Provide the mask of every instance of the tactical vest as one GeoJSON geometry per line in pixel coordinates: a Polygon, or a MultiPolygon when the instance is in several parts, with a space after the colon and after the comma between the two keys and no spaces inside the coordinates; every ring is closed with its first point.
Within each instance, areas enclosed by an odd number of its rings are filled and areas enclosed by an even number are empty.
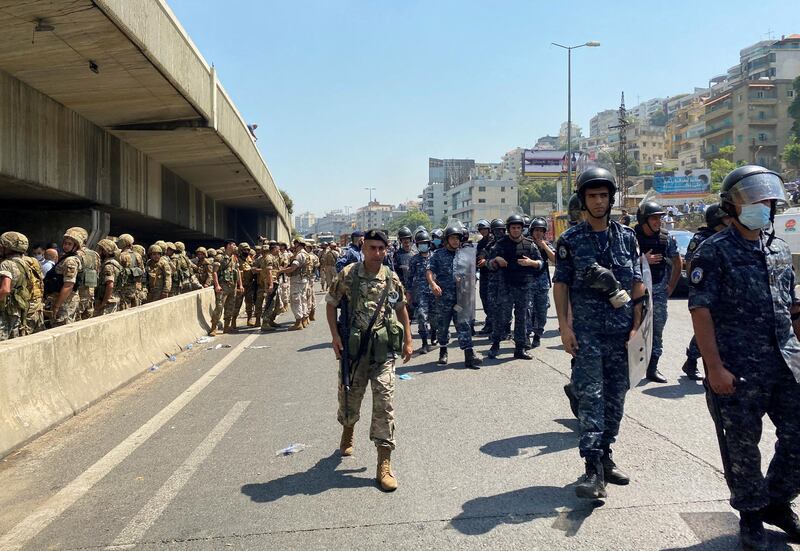
{"type": "Polygon", "coordinates": [[[235,262],[233,257],[223,254],[221,260],[219,261],[218,276],[219,283],[236,284],[237,282],[237,272],[235,262]]]}
{"type": "MultiPolygon", "coordinates": [[[[110,264],[116,268],[117,272],[114,283],[114,292],[118,294],[123,286],[125,277],[124,274],[125,269],[123,269],[120,263],[115,258],[108,258],[103,263],[103,268],[108,264],[110,264]]],[[[95,299],[101,302],[105,294],[105,282],[102,282],[102,285],[95,286],[95,299]]]]}
{"type": "Polygon", "coordinates": [[[76,287],[83,290],[96,288],[98,281],[98,273],[100,266],[100,259],[98,253],[90,249],[83,249],[83,267],[77,278],[76,287]]]}
{"type": "MultiPolygon", "coordinates": [[[[64,285],[64,279],[63,274],[57,273],[56,267],[58,266],[68,258],[77,255],[73,252],[67,254],[58,261],[46,274],[43,281],[44,289],[44,293],[48,295],[60,292],[64,285]]],[[[77,284],[76,282],[75,290],[77,290],[77,284]]]]}
{"type": "Polygon", "coordinates": [[[44,276],[39,263],[36,259],[28,256],[23,256],[22,258],[29,268],[31,273],[32,289],[31,300],[32,302],[41,301],[44,295],[44,286],[43,284],[44,276]]]}
{"type": "Polygon", "coordinates": [[[11,292],[0,304],[0,311],[19,316],[23,318],[27,315],[33,293],[33,280],[35,277],[26,262],[20,257],[15,257],[11,259],[19,268],[24,277],[14,282],[11,292]]]}
{"type": "Polygon", "coordinates": [[[122,269],[122,276],[121,287],[128,288],[133,286],[137,283],[141,282],[141,279],[144,274],[143,268],[139,266],[139,264],[136,253],[130,250],[122,254],[127,254],[130,261],[130,265],[122,269]]]}
{"type": "Polygon", "coordinates": [[[651,254],[659,254],[663,256],[662,261],[658,264],[653,264],[649,265],[652,276],[652,280],[654,284],[661,282],[666,271],[668,259],[664,256],[667,248],[669,235],[667,231],[662,229],[659,233],[649,236],[644,233],[641,225],[637,225],[635,228],[636,235],[640,250],[643,254],[651,250],[651,254]]]}
{"type": "Polygon", "coordinates": [[[388,266],[381,266],[386,283],[385,293],[387,298],[383,301],[382,312],[378,312],[370,335],[363,334],[364,329],[356,328],[353,323],[356,311],[367,310],[366,303],[367,298],[361,294],[361,279],[359,275],[359,264],[354,264],[351,270],[351,286],[350,298],[352,305],[348,322],[350,329],[349,349],[352,361],[356,359],[356,355],[360,348],[362,339],[369,339],[364,355],[358,359],[369,358],[369,362],[382,363],[388,359],[390,353],[401,353],[404,341],[404,328],[397,320],[394,309],[394,305],[398,299],[398,294],[394,287],[392,272],[388,266]]]}

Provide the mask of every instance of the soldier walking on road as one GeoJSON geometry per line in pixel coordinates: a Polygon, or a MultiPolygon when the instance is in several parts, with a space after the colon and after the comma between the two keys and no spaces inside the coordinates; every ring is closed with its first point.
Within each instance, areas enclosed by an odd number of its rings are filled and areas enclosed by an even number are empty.
{"type": "Polygon", "coordinates": [[[149,303],[169,297],[172,286],[172,265],[163,254],[163,250],[161,246],[154,244],[148,250],[150,258],[147,263],[146,268],[148,283],[148,290],[147,303],[149,303]]]}
{"type": "Polygon", "coordinates": [[[288,329],[291,331],[300,330],[308,326],[309,322],[308,317],[309,313],[306,292],[306,287],[308,283],[308,276],[307,271],[310,260],[308,255],[305,250],[305,242],[301,237],[297,237],[293,240],[295,255],[289,266],[281,269],[280,272],[286,274],[290,277],[290,296],[291,308],[295,318],[295,323],[288,329]]]}
{"type": "Polygon", "coordinates": [[[383,265],[389,239],[381,230],[371,230],[366,233],[364,243],[364,261],[349,265],[337,276],[326,297],[326,316],[336,357],[340,360],[345,349],[337,327],[337,308],[344,300],[348,303],[349,317],[342,320],[348,332],[349,364],[351,371],[351,389],[347,390],[340,381],[338,392],[338,421],[343,427],[339,450],[345,457],[354,453],[354,427],[360,417],[361,404],[368,383],[372,390],[372,417],[370,427],[370,439],[375,443],[378,453],[376,480],[383,491],[394,491],[398,486],[391,464],[391,453],[395,448],[394,394],[395,386],[395,358],[400,354],[405,364],[410,360],[413,350],[410,325],[405,303],[405,291],[397,275],[383,265]]]}
{"type": "Polygon", "coordinates": [[[606,483],[629,484],[629,478],[617,468],[612,458],[611,445],[615,442],[623,414],[624,401],[629,385],[627,342],[640,326],[644,293],[635,231],[609,219],[617,188],[613,175],[605,168],[591,167],[577,178],[577,193],[587,220],[565,231],[558,240],[554,295],[563,346],[566,352],[575,358],[572,370],[572,388],[577,396],[580,431],[579,450],[585,461],[585,474],[576,488],[577,497],[596,499],[607,496],[606,483]]]}
{"type": "Polygon", "coordinates": [[[264,298],[265,302],[262,313],[257,304],[257,310],[261,315],[261,332],[275,330],[278,326],[275,321],[281,310],[281,297],[279,291],[279,272],[281,263],[279,246],[277,242],[270,242],[268,254],[264,256],[260,265],[260,288],[264,288],[264,298]]]}
{"type": "Polygon", "coordinates": [[[27,237],[21,233],[12,231],[0,234],[0,341],[18,337],[25,322],[25,317],[29,308],[32,291],[32,286],[30,270],[22,259],[22,255],[26,253],[29,245],[27,237]]]}
{"type": "Polygon", "coordinates": [[[228,239],[225,243],[225,247],[222,253],[216,256],[214,268],[213,279],[216,296],[216,305],[211,318],[210,336],[216,335],[216,329],[221,317],[224,321],[223,333],[236,333],[236,303],[237,293],[243,293],[242,283],[236,255],[236,245],[234,240],[228,239]]]}
{"type": "Polygon", "coordinates": [[[118,249],[115,243],[109,239],[103,239],[99,241],[97,247],[101,260],[101,268],[99,281],[96,290],[95,317],[116,312],[121,301],[120,291],[122,287],[122,280],[123,268],[120,263],[116,260],[115,255],[118,249]]]}
{"type": "Polygon", "coordinates": [[[716,428],[732,507],[740,512],[740,539],[750,549],[768,549],[763,522],[779,527],[794,542],[800,542],[800,523],[790,504],[800,491],[800,340],[800,297],[796,296],[791,252],[785,241],[763,231],[773,224],[777,203],[786,201],[783,183],[778,174],[760,166],[749,165],[734,169],[723,181],[720,194],[722,207],[733,218],[730,226],[705,240],[697,250],[691,264],[689,304],[695,332],[706,372],[706,397],[716,428]],[[762,419],[766,413],[776,428],[777,443],[765,477],[762,472],[759,444],[762,432],[762,419]]]}
{"type": "Polygon", "coordinates": [[[321,282],[322,290],[327,291],[336,276],[336,262],[338,259],[338,255],[333,246],[323,243],[323,251],[320,258],[321,282]]]}
{"type": "Polygon", "coordinates": [[[66,230],[62,240],[62,255],[56,265],[48,272],[44,282],[45,293],[48,297],[46,301],[52,314],[51,326],[55,327],[74,323],[78,318],[78,310],[81,300],[78,291],[81,286],[78,279],[83,280],[84,274],[82,257],[79,253],[81,248],[84,244],[84,236],[89,235],[83,228],[73,227],[66,230]]]}
{"type": "Polygon", "coordinates": [[[247,319],[246,324],[249,327],[253,327],[257,324],[252,320],[254,310],[255,296],[254,291],[257,284],[255,274],[252,270],[253,263],[252,254],[252,249],[248,243],[243,242],[238,245],[238,253],[239,267],[243,292],[237,296],[235,309],[236,313],[235,319],[239,315],[243,302],[247,319]]]}

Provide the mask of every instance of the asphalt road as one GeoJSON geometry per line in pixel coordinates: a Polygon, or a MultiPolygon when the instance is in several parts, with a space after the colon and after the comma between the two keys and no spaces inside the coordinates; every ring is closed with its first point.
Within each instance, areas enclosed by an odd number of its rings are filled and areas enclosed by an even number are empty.
{"type": "MultiPolygon", "coordinates": [[[[700,385],[678,376],[692,329],[684,298],[670,302],[662,370],[670,380],[666,385],[644,384],[630,391],[614,459],[633,478],[629,487],[609,487],[609,499],[594,504],[576,499],[573,487],[583,469],[577,450],[576,425],[562,390],[570,369],[552,320],[534,361],[511,361],[511,343],[505,343],[502,356],[478,371],[460,369],[462,354],[453,347],[448,367],[437,366],[435,351],[398,368],[412,378],[396,382],[397,447],[392,462],[401,487],[391,495],[375,487],[375,451],[368,439],[369,398],[365,399],[362,422],[357,425],[356,455],[346,459],[336,454],[341,429],[336,421],[336,368],[324,319],[299,332],[261,335],[253,330],[222,336],[177,356],[0,462],[0,550],[9,549],[474,549],[737,549],[737,517],[729,506],[716,440],[700,385]],[[275,452],[297,442],[306,449],[288,457],[275,452]],[[231,348],[206,349],[219,343],[231,348]]],[[[766,422],[762,450],[767,459],[774,444],[774,428],[766,422]]],[[[779,532],[769,531],[775,549],[791,549],[779,532]]],[[[478,351],[489,349],[485,339],[476,340],[478,351]]]]}

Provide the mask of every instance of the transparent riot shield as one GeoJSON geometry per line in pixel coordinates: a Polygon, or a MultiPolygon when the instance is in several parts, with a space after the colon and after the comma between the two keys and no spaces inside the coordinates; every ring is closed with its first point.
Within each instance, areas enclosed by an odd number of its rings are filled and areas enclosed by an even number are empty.
{"type": "Polygon", "coordinates": [[[645,376],[652,352],[653,328],[653,305],[652,296],[653,290],[652,277],[646,257],[642,255],[640,259],[643,279],[646,289],[646,297],[643,310],[642,321],[636,334],[628,341],[628,364],[630,388],[634,388],[645,376]]]}
{"type": "Polygon", "coordinates": [[[456,304],[455,308],[457,321],[461,323],[465,322],[470,323],[475,316],[476,300],[476,247],[471,243],[465,243],[455,253],[453,270],[456,286],[456,304]]]}

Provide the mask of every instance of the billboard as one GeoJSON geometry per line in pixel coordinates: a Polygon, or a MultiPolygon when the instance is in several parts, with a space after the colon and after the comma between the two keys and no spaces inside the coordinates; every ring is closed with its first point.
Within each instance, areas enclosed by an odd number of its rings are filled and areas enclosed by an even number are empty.
{"type": "Polygon", "coordinates": [[[656,172],[653,178],[653,189],[666,198],[702,198],[710,193],[711,177],[711,173],[710,169],[696,169],[694,170],[672,171],[656,172]]]}
{"type": "MultiPolygon", "coordinates": [[[[527,149],[523,151],[522,166],[522,172],[523,176],[542,178],[556,178],[566,173],[566,151],[552,150],[547,150],[527,149]]],[[[577,152],[573,152],[573,172],[575,169],[575,160],[578,156],[577,152]]]]}

